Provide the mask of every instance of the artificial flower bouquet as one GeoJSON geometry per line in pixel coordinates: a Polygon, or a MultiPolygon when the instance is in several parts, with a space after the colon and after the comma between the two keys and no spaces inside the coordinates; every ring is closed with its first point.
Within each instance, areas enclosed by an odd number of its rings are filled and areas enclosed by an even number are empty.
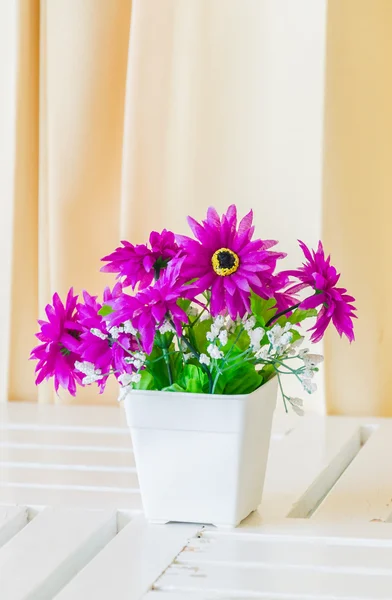
{"type": "Polygon", "coordinates": [[[209,209],[205,220],[201,224],[189,216],[188,222],[195,238],[178,235],[166,230],[150,233],[149,244],[134,245],[127,241],[103,259],[102,271],[117,274],[118,283],[112,289],[106,288],[101,301],[85,291],[80,302],[70,289],[65,303],[54,293],[53,303],[46,306],[47,321],[39,321],[40,331],[37,336],[41,343],[32,352],[31,357],[38,360],[36,384],[53,376],[56,391],[62,386],[75,396],[76,386],[96,383],[101,393],[110,374],[117,379],[121,387],[120,400],[133,390],[153,390],[178,393],[233,395],[249,394],[276,376],[286,409],[290,405],[297,414],[302,414],[302,399],[288,396],[284,391],[282,375],[290,375],[298,378],[307,394],[315,391],[314,375],[323,357],[300,348],[304,338],[304,321],[315,318],[310,340],[319,341],[332,322],[339,334],[353,340],[354,298],[338,285],[339,275],[325,255],[321,241],[314,252],[300,241],[305,260],[297,270],[276,270],[285,253],[271,250],[277,241],[253,239],[252,210],[237,225],[237,210],[233,204],[221,218],[214,208],[209,209]]]}
{"type": "Polygon", "coordinates": [[[56,391],[62,386],[75,396],[77,385],[97,384],[102,393],[110,375],[118,380],[132,439],[145,516],[152,522],[183,521],[235,526],[260,504],[268,455],[273,414],[279,386],[286,409],[290,405],[296,413],[302,414],[302,399],[291,397],[284,392],[283,375],[295,376],[308,394],[315,391],[314,375],[323,357],[300,348],[304,338],[304,321],[313,318],[311,341],[320,340],[331,321],[339,332],[353,341],[354,299],[338,286],[339,275],[324,254],[322,244],[313,252],[300,242],[305,258],[303,265],[295,270],[276,270],[285,254],[271,250],[278,242],[253,238],[252,211],[237,224],[237,208],[231,205],[222,217],[211,207],[201,225],[191,217],[188,221],[195,238],[176,235],[169,231],[151,232],[148,245],[133,245],[127,241],[103,259],[102,271],[117,274],[118,283],[111,289],[106,287],[102,301],[84,291],[81,302],[70,289],[64,305],[56,293],[52,305],[46,305],[47,321],[39,321],[41,329],[37,336],[41,344],[32,351],[32,358],[38,359],[36,384],[53,376],[56,391]]]}

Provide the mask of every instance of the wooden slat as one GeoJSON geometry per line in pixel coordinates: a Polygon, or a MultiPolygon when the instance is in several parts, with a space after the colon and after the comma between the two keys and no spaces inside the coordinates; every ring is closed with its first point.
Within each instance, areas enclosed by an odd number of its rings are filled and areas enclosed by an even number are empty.
{"type": "Polygon", "coordinates": [[[103,448],[116,447],[114,448],[131,449],[131,438],[128,430],[124,429],[119,433],[96,431],[87,428],[79,430],[71,428],[58,430],[54,428],[40,429],[16,429],[4,428],[0,430],[0,442],[2,447],[11,447],[20,444],[26,445],[30,444],[36,447],[49,446],[60,447],[65,445],[69,447],[92,448],[100,447],[103,448]]]}
{"type": "MultiPolygon", "coordinates": [[[[284,535],[280,534],[265,534],[262,529],[260,533],[255,535],[223,535],[213,531],[206,532],[191,540],[178,559],[179,564],[197,565],[210,564],[234,564],[239,566],[268,567],[274,568],[287,565],[291,568],[306,568],[310,570],[327,570],[350,573],[368,571],[383,574],[392,574],[392,539],[366,538],[359,542],[357,537],[346,537],[343,529],[338,536],[322,535],[298,535],[298,532],[284,535]]],[[[392,536],[391,527],[388,534],[392,536]]]]}
{"type": "Polygon", "coordinates": [[[212,598],[269,598],[291,600],[335,600],[384,599],[392,597],[392,524],[367,523],[363,524],[332,525],[314,522],[310,520],[297,519],[284,521],[276,525],[267,525],[252,529],[218,530],[210,528],[203,530],[190,541],[174,562],[154,584],[154,590],[144,597],[149,600],[179,600],[185,597],[190,600],[206,600],[212,598]]]}
{"type": "Polygon", "coordinates": [[[387,421],[374,431],[364,446],[320,506],[312,518],[317,521],[340,522],[346,522],[351,520],[376,521],[392,520],[392,422],[387,421]]]}
{"type": "Polygon", "coordinates": [[[301,540],[305,539],[312,543],[317,542],[334,543],[338,542],[342,545],[353,545],[354,541],[356,545],[392,547],[392,523],[349,521],[345,523],[327,523],[311,519],[297,518],[299,519],[283,519],[277,522],[265,523],[252,527],[240,528],[227,528],[218,529],[211,527],[203,528],[203,536],[215,535],[221,537],[243,539],[253,537],[259,538],[261,536],[272,539],[278,538],[283,541],[295,538],[301,540]]]}
{"type": "Polygon", "coordinates": [[[211,594],[217,592],[237,598],[246,597],[269,597],[302,600],[335,599],[346,598],[360,600],[390,600],[392,587],[392,573],[384,574],[377,571],[360,573],[355,571],[351,573],[335,572],[330,569],[322,570],[286,566],[274,568],[259,566],[210,565],[191,566],[178,564],[170,568],[154,587],[161,590],[179,590],[184,598],[189,591],[203,591],[211,594]]]}
{"type": "MultiPolygon", "coordinates": [[[[199,593],[194,598],[268,598],[302,600],[384,599],[392,597],[392,531],[389,527],[389,540],[386,535],[370,537],[368,528],[362,533],[359,525],[356,537],[346,538],[343,530],[340,535],[335,527],[334,537],[319,529],[317,535],[273,535],[271,527],[268,535],[254,532],[250,535],[245,529],[225,533],[209,531],[201,533],[201,538],[191,540],[184,550],[154,585],[154,589],[163,592],[162,599],[171,598],[193,598],[192,593],[199,593]]],[[[160,596],[155,592],[146,597],[152,600],[159,600],[160,596]]]]}
{"type": "Polygon", "coordinates": [[[26,508],[16,507],[4,507],[0,506],[0,547],[7,542],[27,524],[28,520],[28,512],[26,508]]]}
{"type": "Polygon", "coordinates": [[[96,600],[106,600],[111,597],[117,600],[137,600],[152,587],[153,583],[171,563],[187,543],[188,540],[196,534],[197,528],[191,525],[149,526],[142,516],[126,526],[62,591],[55,600],[85,600],[89,598],[96,600]]]}
{"type": "Polygon", "coordinates": [[[49,481],[47,484],[4,484],[0,489],[0,505],[17,505],[42,507],[47,506],[102,509],[106,508],[140,512],[142,509],[140,493],[135,489],[91,486],[52,486],[49,481]]]}
{"type": "Polygon", "coordinates": [[[117,533],[115,512],[98,511],[64,510],[47,509],[32,520],[28,525],[0,549],[0,583],[1,597],[5,600],[52,600],[65,584],[106,545],[117,533]]]}
{"type": "Polygon", "coordinates": [[[28,403],[16,402],[14,403],[7,403],[0,406],[0,424],[10,424],[14,426],[18,424],[35,426],[40,425],[76,426],[80,427],[113,428],[126,428],[126,423],[125,414],[121,405],[112,407],[106,406],[99,406],[59,405],[46,405],[34,403],[28,403]]]}
{"type": "Polygon", "coordinates": [[[3,448],[0,443],[0,461],[15,463],[32,463],[44,465],[58,464],[95,466],[130,467],[135,467],[134,455],[130,449],[126,449],[113,447],[108,451],[98,446],[91,450],[84,448],[75,449],[66,446],[61,448],[55,445],[49,448],[44,446],[40,446],[25,444],[3,446],[3,448]]]}
{"type": "Polygon", "coordinates": [[[271,445],[262,504],[258,513],[254,513],[244,522],[243,526],[252,526],[258,523],[285,517],[306,517],[331,488],[340,475],[360,449],[361,445],[360,428],[351,419],[325,419],[320,416],[300,419],[297,427],[277,443],[271,445]]]}
{"type": "Polygon", "coordinates": [[[186,600],[241,600],[243,597],[224,594],[224,596],[209,593],[199,592],[191,592],[187,591],[185,598],[182,592],[175,592],[156,590],[152,590],[143,596],[143,600],[182,600],[186,598],[186,600]]]}
{"type": "Polygon", "coordinates": [[[138,489],[138,483],[136,469],[129,467],[117,468],[113,467],[99,468],[90,465],[82,468],[82,465],[57,465],[19,464],[3,462],[1,465],[3,482],[7,482],[7,485],[18,484],[45,484],[49,483],[54,486],[61,485],[107,487],[130,489],[138,489]]]}

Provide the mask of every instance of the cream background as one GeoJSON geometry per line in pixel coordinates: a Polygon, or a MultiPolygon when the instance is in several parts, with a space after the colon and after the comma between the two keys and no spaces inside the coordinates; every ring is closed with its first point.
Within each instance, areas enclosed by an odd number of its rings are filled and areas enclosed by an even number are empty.
{"type": "Polygon", "coordinates": [[[372,414],[392,416],[391,388],[392,378],[390,351],[392,339],[392,325],[387,311],[392,289],[391,263],[392,257],[391,229],[392,157],[392,79],[391,73],[392,41],[392,3],[388,0],[345,0],[341,3],[335,0],[329,3],[328,18],[325,135],[324,194],[324,237],[344,275],[344,283],[356,294],[359,316],[356,326],[356,342],[351,348],[336,343],[332,336],[327,337],[327,377],[328,407],[331,412],[343,414],[372,414]]]}
{"type": "MultiPolygon", "coordinates": [[[[38,395],[33,383],[33,365],[27,361],[36,328],[35,319],[55,289],[64,294],[70,285],[98,293],[110,280],[99,272],[99,258],[113,248],[124,235],[140,243],[151,229],[166,226],[184,232],[187,213],[201,218],[210,203],[222,210],[234,201],[243,212],[253,206],[259,236],[277,238],[290,257],[287,267],[300,261],[296,238],[315,245],[322,232],[354,295],[365,294],[351,247],[344,242],[349,219],[341,219],[339,239],[334,234],[340,203],[345,202],[347,187],[338,187],[340,141],[332,131],[345,131],[347,114],[334,108],[341,95],[339,80],[344,78],[336,47],[346,49],[346,33],[339,20],[344,12],[347,28],[354,10],[388,11],[386,2],[376,0],[372,3],[330,0],[328,16],[324,0],[133,0],[59,0],[17,0],[1,4],[0,35],[0,82],[0,125],[1,243],[2,258],[0,362],[0,400],[35,400],[38,395]],[[326,106],[324,207],[322,200],[323,137],[325,93],[326,106]],[[328,66],[325,91],[325,58],[328,66]]],[[[330,408],[355,412],[359,404],[347,403],[348,388],[356,377],[354,357],[367,351],[361,340],[354,351],[332,334],[329,341],[330,408]],[[340,371],[340,355],[350,356],[350,370],[340,371]]],[[[80,394],[75,402],[113,402],[114,390],[99,398],[92,389],[80,394]]],[[[370,399],[367,387],[360,401],[362,411],[388,410],[370,399]]],[[[49,387],[40,391],[40,401],[69,401],[65,394],[58,400],[49,387]]],[[[320,394],[307,403],[321,412],[325,406],[322,385],[320,394]]],[[[361,42],[353,38],[348,68],[356,70],[355,47],[361,42]]],[[[363,188],[363,215],[367,218],[365,195],[369,198],[371,183],[363,188]]],[[[349,130],[342,156],[350,156],[349,130]]],[[[382,347],[382,340],[371,338],[371,348],[382,347]]],[[[349,91],[359,104],[355,86],[349,91]]],[[[371,306],[361,299],[362,308],[371,306]]]]}

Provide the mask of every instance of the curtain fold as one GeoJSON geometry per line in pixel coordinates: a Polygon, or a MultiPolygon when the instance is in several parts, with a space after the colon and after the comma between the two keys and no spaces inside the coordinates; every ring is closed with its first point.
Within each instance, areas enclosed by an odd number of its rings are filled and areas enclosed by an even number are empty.
{"type": "Polygon", "coordinates": [[[32,0],[28,2],[8,2],[1,5],[0,34],[0,78],[2,89],[0,96],[0,177],[1,185],[0,250],[2,258],[2,270],[0,298],[1,323],[0,328],[0,402],[7,398],[9,387],[17,386],[20,397],[36,396],[31,384],[34,378],[34,367],[28,360],[28,344],[33,339],[38,311],[38,259],[37,255],[38,239],[37,217],[38,209],[37,197],[38,191],[38,126],[39,38],[39,0],[32,0]]]}
{"type": "MultiPolygon", "coordinates": [[[[1,75],[5,88],[15,90],[23,81],[29,92],[21,95],[28,125],[14,117],[16,102],[14,90],[7,103],[8,117],[25,131],[24,152],[33,158],[28,162],[21,195],[30,204],[16,206],[16,171],[7,169],[7,223],[14,225],[14,238],[1,241],[13,266],[0,297],[5,314],[10,315],[1,340],[3,374],[0,383],[0,400],[37,400],[32,364],[27,361],[36,328],[35,321],[55,290],[63,296],[71,285],[97,294],[114,279],[99,273],[99,258],[113,249],[123,237],[142,243],[151,229],[169,228],[186,233],[186,214],[201,218],[211,203],[221,211],[234,201],[242,212],[254,207],[259,237],[278,239],[289,256],[288,268],[300,262],[297,236],[314,246],[321,234],[322,154],[326,1],[300,0],[135,0],[78,0],[18,0],[19,12],[8,9],[8,24],[13,22],[13,40],[7,40],[16,61],[1,75]],[[29,39],[30,51],[24,75],[17,65],[26,54],[15,49],[20,38],[29,39]],[[28,6],[30,39],[21,28],[21,16],[28,6]]],[[[87,388],[73,402],[113,402],[116,394],[113,387],[99,397],[95,389],[87,388]]],[[[40,389],[39,398],[42,402],[69,402],[66,393],[57,398],[49,385],[40,389]]],[[[17,163],[19,152],[13,149],[14,130],[4,147],[17,163]]],[[[322,407],[323,394],[314,402],[322,407]]]]}

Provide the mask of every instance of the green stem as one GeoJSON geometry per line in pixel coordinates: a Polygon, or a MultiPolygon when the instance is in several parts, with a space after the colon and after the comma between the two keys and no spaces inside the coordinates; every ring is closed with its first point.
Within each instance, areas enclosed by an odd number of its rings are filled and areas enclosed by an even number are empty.
{"type": "Polygon", "coordinates": [[[287,369],[292,373],[296,375],[301,374],[305,371],[305,367],[301,367],[298,369],[294,369],[286,365],[283,361],[275,359],[274,363],[275,362],[287,369]]]}
{"type": "Polygon", "coordinates": [[[277,372],[277,376],[279,385],[283,400],[284,404],[284,407],[287,414],[288,412],[288,411],[286,403],[286,397],[284,393],[280,378],[279,374],[277,372]]]}
{"type": "Polygon", "coordinates": [[[218,382],[219,378],[221,374],[221,373],[219,370],[215,378],[212,389],[211,393],[214,394],[215,392],[216,386],[218,382]]]}
{"type": "Polygon", "coordinates": [[[190,327],[193,328],[196,323],[197,323],[203,314],[207,309],[208,305],[208,302],[207,305],[205,305],[202,311],[201,311],[193,322],[191,322],[190,327]]]}
{"type": "MultiPolygon", "coordinates": [[[[289,367],[282,362],[277,360],[274,363],[274,367],[276,363],[282,366],[287,369],[289,369],[290,372],[295,375],[299,382],[302,384],[302,382],[299,376],[299,372],[302,373],[303,371],[303,369],[302,368],[297,370],[295,370],[289,367]]],[[[290,373],[283,373],[286,375],[290,375],[290,373]]]]}
{"type": "MultiPolygon", "coordinates": [[[[235,339],[231,347],[224,358],[223,361],[226,362],[232,352],[234,347],[240,338],[245,329],[241,326],[240,330],[235,339]]],[[[237,356],[236,359],[238,358],[237,356]]]]}
{"type": "Polygon", "coordinates": [[[166,347],[163,347],[162,350],[167,369],[169,382],[169,386],[173,384],[173,379],[171,370],[170,366],[170,362],[169,355],[168,351],[166,347]]]}

